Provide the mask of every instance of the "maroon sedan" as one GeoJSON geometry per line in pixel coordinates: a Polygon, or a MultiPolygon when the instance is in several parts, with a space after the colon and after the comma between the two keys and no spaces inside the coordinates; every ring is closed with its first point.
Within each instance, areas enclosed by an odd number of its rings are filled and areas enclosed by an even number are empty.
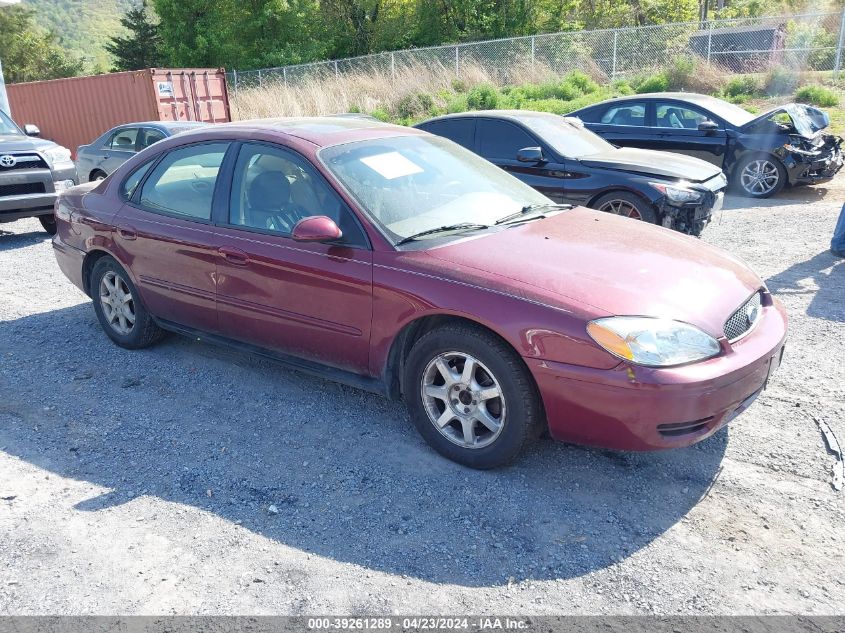
{"type": "Polygon", "coordinates": [[[140,348],[154,343],[168,330],[250,350],[339,381],[405,400],[419,433],[444,456],[472,467],[487,468],[504,464],[546,428],[555,439],[620,449],[647,450],[686,446],[709,436],[749,406],[780,362],[787,329],[785,312],[754,273],[735,257],[684,235],[612,215],[558,205],[496,167],[451,142],[416,130],[352,118],[321,118],[218,125],[164,140],[132,158],[104,181],[70,189],[57,201],[55,251],[61,270],[91,298],[105,333],[121,347],[140,348]]]}

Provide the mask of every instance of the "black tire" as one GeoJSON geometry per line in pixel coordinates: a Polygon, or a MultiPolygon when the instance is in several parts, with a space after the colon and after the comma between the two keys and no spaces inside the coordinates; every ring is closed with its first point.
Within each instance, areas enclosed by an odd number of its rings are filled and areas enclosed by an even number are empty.
{"type": "Polygon", "coordinates": [[[94,181],[106,179],[107,175],[104,171],[100,170],[95,170],[90,174],[89,181],[94,181]]]}
{"type": "Polygon", "coordinates": [[[53,214],[47,215],[39,216],[39,220],[43,228],[48,234],[52,236],[56,235],[57,231],[57,226],[55,217],[53,214]]]}
{"type": "MultiPolygon", "coordinates": [[[[480,328],[456,323],[429,331],[416,341],[406,360],[403,379],[403,393],[412,421],[425,440],[442,455],[456,462],[477,469],[488,469],[502,466],[512,461],[527,444],[538,437],[545,426],[541,401],[534,381],[523,361],[510,346],[494,335],[480,328]],[[423,394],[424,382],[427,372],[439,356],[453,352],[470,355],[477,361],[478,373],[473,376],[490,377],[489,385],[498,387],[504,398],[484,401],[483,412],[489,412],[488,407],[499,409],[501,424],[497,435],[479,422],[474,422],[479,442],[483,433],[488,435],[489,444],[474,448],[459,445],[436,426],[427,409],[423,394]]],[[[462,434],[460,420],[456,419],[447,426],[457,435],[462,434]]],[[[441,399],[439,412],[443,413],[449,404],[441,399]]],[[[479,405],[476,410],[482,411],[480,404],[482,399],[478,397],[479,405]]],[[[445,393],[452,394],[447,383],[445,393]]],[[[451,401],[461,407],[457,400],[451,401]]],[[[429,399],[432,404],[438,400],[429,399]]]]}
{"type": "Polygon", "coordinates": [[[591,206],[595,209],[601,211],[629,217],[647,222],[653,224],[658,224],[658,219],[657,214],[652,205],[642,198],[634,194],[620,191],[605,194],[596,199],[591,206]],[[626,208],[626,204],[633,208],[638,216],[627,213],[621,213],[613,210],[613,208],[626,208]]]}
{"type": "Polygon", "coordinates": [[[740,160],[733,172],[732,183],[734,189],[744,196],[748,197],[761,199],[770,197],[780,192],[787,183],[787,174],[783,165],[779,159],[771,155],[765,154],[748,156],[740,160]],[[756,192],[748,187],[744,181],[743,175],[747,168],[756,162],[760,162],[771,166],[774,170],[777,176],[777,181],[772,188],[765,188],[765,190],[756,192]]]}
{"type": "Polygon", "coordinates": [[[89,282],[89,288],[94,304],[94,309],[102,328],[112,341],[121,347],[128,349],[140,349],[151,345],[161,339],[164,333],[156,324],[142,302],[137,290],[126,271],[111,256],[104,256],[96,262],[92,270],[89,282]],[[118,332],[111,324],[105,313],[105,309],[101,300],[101,285],[103,278],[110,274],[118,276],[132,297],[132,310],[134,314],[134,323],[127,333],[118,332]]]}

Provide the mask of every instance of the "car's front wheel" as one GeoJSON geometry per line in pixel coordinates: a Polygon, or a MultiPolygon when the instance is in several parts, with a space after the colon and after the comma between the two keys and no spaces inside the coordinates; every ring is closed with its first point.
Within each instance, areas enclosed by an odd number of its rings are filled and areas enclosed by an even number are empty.
{"type": "Polygon", "coordinates": [[[735,172],[736,176],[735,183],[742,194],[755,198],[767,198],[778,193],[785,186],[787,178],[786,170],[778,159],[771,156],[751,156],[742,160],[737,167],[735,172]]]}
{"type": "Polygon", "coordinates": [[[536,386],[523,361],[506,343],[482,329],[466,325],[452,325],[431,330],[417,340],[407,358],[403,382],[403,393],[415,426],[428,443],[449,459],[474,468],[485,469],[501,466],[515,458],[527,443],[538,435],[542,421],[542,412],[536,386]]]}
{"type": "Polygon", "coordinates": [[[48,234],[52,236],[56,235],[57,231],[57,226],[55,216],[52,214],[49,215],[39,216],[39,220],[43,228],[48,234]]]}
{"type": "Polygon", "coordinates": [[[117,345],[129,349],[139,349],[150,345],[161,338],[163,333],[144,306],[137,291],[125,270],[111,257],[105,256],[98,260],[92,270],[90,281],[90,292],[93,299],[95,312],[102,327],[106,333],[117,345]]]}
{"type": "Polygon", "coordinates": [[[619,192],[610,192],[597,199],[592,206],[597,210],[635,219],[644,221],[653,224],[657,224],[657,214],[650,204],[643,199],[633,194],[621,191],[619,192]]]}

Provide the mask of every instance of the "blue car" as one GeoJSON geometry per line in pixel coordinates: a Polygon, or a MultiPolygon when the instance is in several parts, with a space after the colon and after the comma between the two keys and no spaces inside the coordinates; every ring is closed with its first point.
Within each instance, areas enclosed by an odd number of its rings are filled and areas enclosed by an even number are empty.
{"type": "Polygon", "coordinates": [[[150,121],[122,125],[112,128],[91,143],[78,147],[76,165],[79,183],[102,180],[136,153],[163,139],[191,129],[208,125],[207,123],[186,121],[150,121]]]}

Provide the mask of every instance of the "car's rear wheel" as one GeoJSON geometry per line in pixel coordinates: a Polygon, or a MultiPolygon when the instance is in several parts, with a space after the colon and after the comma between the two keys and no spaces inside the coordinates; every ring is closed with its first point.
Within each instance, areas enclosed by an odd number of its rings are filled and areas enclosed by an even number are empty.
{"type": "Polygon", "coordinates": [[[106,173],[100,170],[95,170],[90,174],[89,181],[99,181],[103,180],[107,177],[106,173]]]}
{"type": "Polygon", "coordinates": [[[737,167],[735,173],[735,182],[740,192],[747,196],[755,198],[767,198],[776,194],[785,186],[787,178],[785,169],[779,160],[771,156],[764,155],[760,156],[751,156],[742,160],[737,167]]]}
{"type": "Polygon", "coordinates": [[[415,426],[430,445],[449,459],[474,468],[485,469],[501,466],[513,460],[528,442],[537,436],[541,426],[542,412],[538,393],[530,373],[518,355],[504,342],[482,329],[466,325],[454,325],[439,328],[424,334],[414,345],[407,358],[403,383],[403,393],[415,426]]]}
{"type": "Polygon", "coordinates": [[[51,236],[56,235],[57,231],[57,226],[55,217],[52,213],[49,215],[39,216],[39,220],[44,230],[51,236]]]}
{"type": "Polygon", "coordinates": [[[137,291],[127,273],[113,258],[106,256],[98,260],[92,270],[89,287],[98,319],[105,332],[117,345],[129,349],[137,349],[149,346],[161,338],[163,333],[144,306],[137,291]]]}
{"type": "Polygon", "coordinates": [[[653,224],[657,224],[657,214],[649,203],[635,195],[630,193],[621,192],[611,192],[600,197],[594,202],[593,207],[597,210],[635,219],[644,221],[653,224]]]}

